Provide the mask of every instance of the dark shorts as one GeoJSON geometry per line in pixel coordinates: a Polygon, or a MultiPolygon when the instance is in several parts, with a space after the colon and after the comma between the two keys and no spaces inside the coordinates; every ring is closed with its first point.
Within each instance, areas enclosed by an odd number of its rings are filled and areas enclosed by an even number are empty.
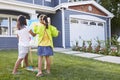
{"type": "Polygon", "coordinates": [[[53,54],[53,49],[49,46],[38,46],[38,56],[52,56],[53,54]]]}

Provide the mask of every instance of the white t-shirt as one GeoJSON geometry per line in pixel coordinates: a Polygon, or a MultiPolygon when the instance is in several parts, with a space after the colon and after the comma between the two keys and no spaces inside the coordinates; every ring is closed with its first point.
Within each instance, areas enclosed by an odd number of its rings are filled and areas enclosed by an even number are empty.
{"type": "Polygon", "coordinates": [[[29,32],[30,30],[26,25],[25,28],[22,29],[17,31],[17,33],[19,37],[19,41],[18,45],[21,46],[25,46],[25,47],[29,46],[30,36],[29,32]]]}

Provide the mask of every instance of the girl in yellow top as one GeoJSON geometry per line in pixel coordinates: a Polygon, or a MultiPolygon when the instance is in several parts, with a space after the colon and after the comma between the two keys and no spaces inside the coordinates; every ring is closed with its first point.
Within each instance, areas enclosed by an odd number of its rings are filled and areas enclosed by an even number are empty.
{"type": "Polygon", "coordinates": [[[39,55],[38,60],[38,72],[36,76],[42,76],[43,75],[42,72],[42,64],[43,56],[45,56],[47,68],[46,66],[46,72],[49,73],[50,73],[50,63],[51,65],[50,57],[48,56],[53,56],[53,41],[52,37],[57,37],[59,33],[60,32],[56,29],[57,28],[53,26],[49,24],[48,25],[48,20],[46,15],[41,15],[40,17],[39,15],[40,23],[33,26],[33,33],[38,35],[38,57],[39,55]]]}

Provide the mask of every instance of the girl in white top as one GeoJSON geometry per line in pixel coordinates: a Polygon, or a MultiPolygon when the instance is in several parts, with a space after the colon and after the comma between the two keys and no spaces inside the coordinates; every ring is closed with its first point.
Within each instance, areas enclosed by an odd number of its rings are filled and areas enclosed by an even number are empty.
{"type": "Polygon", "coordinates": [[[17,20],[17,27],[18,31],[17,32],[17,36],[19,41],[18,46],[18,58],[15,64],[12,74],[16,74],[17,72],[18,67],[23,59],[24,59],[25,65],[26,63],[26,67],[28,67],[28,56],[29,46],[30,36],[29,35],[30,29],[27,29],[29,28],[25,25],[27,25],[26,20],[26,18],[22,15],[20,15],[17,20]]]}

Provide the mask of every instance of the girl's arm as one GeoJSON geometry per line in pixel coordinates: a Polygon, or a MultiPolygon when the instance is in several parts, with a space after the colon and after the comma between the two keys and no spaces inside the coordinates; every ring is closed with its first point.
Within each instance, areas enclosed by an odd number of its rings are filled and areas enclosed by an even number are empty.
{"type": "Polygon", "coordinates": [[[19,41],[19,37],[17,33],[17,38],[19,41]]]}
{"type": "Polygon", "coordinates": [[[17,35],[18,40],[19,38],[18,33],[17,35]]]}
{"type": "Polygon", "coordinates": [[[34,31],[30,30],[29,32],[34,38],[36,35],[36,34],[32,32],[34,31]]]}
{"type": "Polygon", "coordinates": [[[51,28],[52,37],[57,37],[60,33],[59,29],[58,31],[57,28],[51,25],[50,30],[51,28]]]}

